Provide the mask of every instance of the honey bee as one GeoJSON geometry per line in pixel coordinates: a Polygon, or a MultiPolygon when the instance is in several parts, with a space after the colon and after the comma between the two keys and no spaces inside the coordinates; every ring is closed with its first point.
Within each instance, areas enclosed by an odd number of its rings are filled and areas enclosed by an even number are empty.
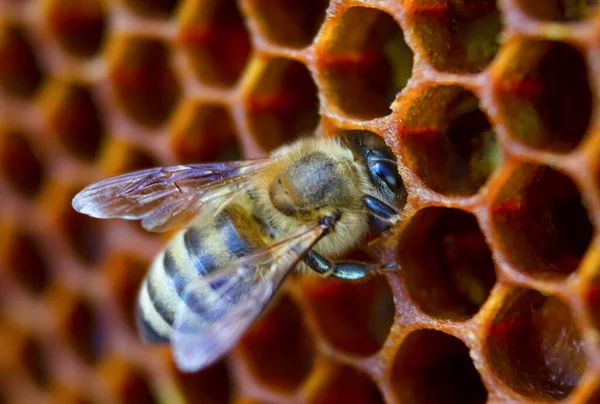
{"type": "Polygon", "coordinates": [[[137,326],[142,339],[150,343],[171,343],[176,364],[182,371],[196,371],[220,359],[240,338],[262,311],[292,269],[348,280],[358,280],[378,271],[395,269],[395,264],[378,265],[355,261],[337,261],[333,259],[356,247],[370,231],[381,233],[399,220],[401,208],[406,201],[406,191],[398,170],[395,156],[379,136],[365,132],[355,132],[337,139],[305,138],[275,150],[269,157],[252,160],[152,168],[109,178],[89,186],[75,196],[72,207],[79,212],[98,218],[119,218],[140,221],[147,231],[161,231],[182,227],[154,260],[141,286],[136,309],[137,326]]]}

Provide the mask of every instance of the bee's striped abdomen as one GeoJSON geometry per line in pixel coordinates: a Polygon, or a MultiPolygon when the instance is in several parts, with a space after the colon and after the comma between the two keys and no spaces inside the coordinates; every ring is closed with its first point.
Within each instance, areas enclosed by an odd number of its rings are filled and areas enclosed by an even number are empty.
{"type": "MultiPolygon", "coordinates": [[[[182,299],[185,288],[192,280],[208,274],[218,268],[224,268],[234,260],[247,254],[264,243],[265,236],[261,228],[247,211],[238,205],[229,205],[215,217],[203,214],[204,222],[200,221],[177,234],[169,243],[163,252],[156,257],[140,290],[137,312],[139,332],[146,341],[153,343],[168,343],[177,309],[182,299]]],[[[217,287],[207,283],[206,288],[217,287]]]]}
{"type": "Polygon", "coordinates": [[[184,244],[188,255],[192,261],[198,274],[204,275],[212,271],[216,268],[216,263],[215,258],[206,248],[207,238],[207,232],[197,226],[193,226],[186,230],[183,235],[184,244]]]}

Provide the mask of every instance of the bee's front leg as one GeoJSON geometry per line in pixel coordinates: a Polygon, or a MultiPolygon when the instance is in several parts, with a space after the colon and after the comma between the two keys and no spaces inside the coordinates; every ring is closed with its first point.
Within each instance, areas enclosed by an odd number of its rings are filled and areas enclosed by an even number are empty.
{"type": "Polygon", "coordinates": [[[359,261],[345,261],[333,262],[314,251],[310,251],[303,259],[304,263],[316,272],[322,275],[335,277],[335,278],[347,280],[359,280],[374,272],[385,270],[391,270],[396,269],[396,263],[386,264],[371,264],[359,261]]]}

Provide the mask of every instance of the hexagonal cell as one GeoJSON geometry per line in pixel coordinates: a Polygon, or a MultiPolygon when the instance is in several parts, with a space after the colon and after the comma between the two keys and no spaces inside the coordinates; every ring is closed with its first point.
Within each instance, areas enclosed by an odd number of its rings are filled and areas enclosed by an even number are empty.
{"type": "Polygon", "coordinates": [[[46,16],[49,26],[53,33],[54,37],[63,50],[72,55],[78,57],[89,57],[94,55],[101,49],[106,32],[106,13],[101,0],[89,0],[84,2],[77,0],[53,0],[47,4],[46,16]]]}
{"type": "Polygon", "coordinates": [[[538,2],[526,0],[517,0],[517,4],[529,15],[540,20],[563,21],[576,21],[590,17],[596,11],[598,4],[598,0],[551,0],[544,2],[538,2]]]}
{"type": "Polygon", "coordinates": [[[386,340],[394,320],[395,309],[392,291],[384,276],[376,276],[364,282],[356,283],[325,279],[307,280],[303,286],[305,300],[315,318],[320,331],[327,341],[334,347],[350,354],[369,355],[376,353],[386,340]]]}
{"type": "Polygon", "coordinates": [[[116,38],[113,43],[116,48],[113,54],[109,56],[111,65],[110,79],[119,103],[129,117],[137,123],[150,128],[155,128],[165,123],[172,111],[180,95],[180,86],[171,66],[171,57],[169,47],[159,40],[141,37],[116,38]]]}
{"type": "Polygon", "coordinates": [[[185,396],[186,402],[193,403],[212,404],[231,403],[234,395],[234,384],[230,377],[227,365],[223,360],[199,372],[193,373],[183,373],[179,371],[173,366],[173,371],[181,392],[185,396]]]}
{"type": "Polygon", "coordinates": [[[536,291],[523,289],[517,289],[505,298],[501,307],[489,327],[487,338],[487,360],[494,372],[514,390],[531,399],[560,400],[568,396],[577,385],[585,369],[587,360],[583,345],[582,337],[568,306],[555,297],[543,295],[536,291]]]}
{"type": "Polygon", "coordinates": [[[104,273],[113,297],[119,306],[132,331],[136,332],[135,315],[135,307],[139,288],[143,279],[146,274],[149,267],[148,263],[144,260],[127,253],[122,252],[113,254],[103,263],[104,273]]]}
{"type": "Polygon", "coordinates": [[[42,67],[35,53],[27,34],[24,29],[14,26],[0,26],[0,88],[9,95],[21,98],[29,98],[33,97],[41,85],[43,80],[43,74],[42,67]]]}
{"type": "Polygon", "coordinates": [[[414,31],[414,36],[420,48],[424,50],[424,55],[430,63],[436,70],[455,73],[478,73],[485,69],[496,55],[500,47],[500,35],[503,30],[499,11],[495,0],[466,1],[458,0],[443,1],[429,0],[413,0],[408,9],[407,18],[414,31]]]}
{"type": "Polygon", "coordinates": [[[241,158],[241,151],[229,113],[223,106],[191,102],[181,107],[174,120],[171,132],[171,144],[179,163],[192,163],[237,160],[241,158]]]}
{"type": "Polygon", "coordinates": [[[155,167],[159,165],[152,155],[120,139],[113,137],[108,139],[100,157],[99,165],[103,174],[107,177],[147,168],[155,167]]]}
{"type": "Polygon", "coordinates": [[[402,266],[409,293],[423,312],[437,318],[461,321],[466,320],[475,315],[486,300],[496,281],[495,269],[491,252],[474,216],[461,210],[437,207],[429,207],[417,212],[405,229],[399,242],[398,261],[402,266]]]}
{"type": "Polygon", "coordinates": [[[495,72],[494,90],[498,99],[498,111],[506,125],[510,136],[524,145],[548,151],[567,152],[579,145],[587,130],[592,114],[592,95],[585,61],[582,55],[573,47],[564,43],[547,41],[524,40],[519,38],[511,41],[504,46],[495,72]]]}
{"type": "Polygon", "coordinates": [[[105,134],[105,127],[100,109],[91,88],[87,85],[82,83],[57,83],[50,87],[44,102],[48,118],[48,124],[50,129],[69,152],[78,157],[85,159],[92,159],[96,157],[105,134]]]}
{"type": "Polygon", "coordinates": [[[246,29],[235,0],[199,0],[185,3],[180,13],[181,26],[177,42],[182,46],[192,68],[199,80],[206,84],[222,87],[227,87],[235,84],[243,71],[249,57],[251,48],[249,35],[246,29]]]}
{"type": "Polygon", "coordinates": [[[12,381],[26,378],[31,383],[42,389],[47,388],[51,381],[52,376],[49,371],[45,348],[42,343],[43,340],[39,337],[24,329],[20,326],[11,322],[3,321],[3,328],[0,332],[0,342],[3,348],[0,358],[0,373],[3,377],[12,381]],[[7,377],[11,374],[12,378],[7,377]]]}
{"type": "Polygon", "coordinates": [[[561,278],[569,275],[576,270],[593,236],[593,228],[578,190],[568,177],[548,167],[525,164],[516,168],[507,176],[507,180],[493,202],[491,217],[496,245],[503,250],[509,261],[519,270],[532,275],[545,278],[561,278]]]}
{"type": "Polygon", "coordinates": [[[174,12],[181,0],[124,0],[124,2],[130,10],[141,16],[155,18],[167,18],[174,12]]]}
{"type": "Polygon", "coordinates": [[[25,134],[18,130],[4,130],[0,129],[0,169],[5,181],[13,187],[18,192],[27,197],[34,197],[37,193],[44,180],[45,175],[44,168],[34,149],[32,147],[25,134]]]}
{"type": "Polygon", "coordinates": [[[307,68],[301,63],[292,60],[280,58],[261,61],[259,78],[252,88],[247,89],[248,94],[245,100],[250,128],[256,140],[264,150],[271,150],[301,135],[310,134],[316,129],[319,119],[319,105],[317,89],[307,68]]]}
{"type": "Polygon", "coordinates": [[[58,288],[53,290],[51,297],[51,306],[57,315],[61,330],[64,330],[64,335],[69,346],[80,359],[89,364],[94,364],[102,357],[106,350],[105,332],[105,328],[102,326],[100,316],[96,313],[96,309],[83,297],[62,288],[58,288]]]}
{"type": "Polygon", "coordinates": [[[14,228],[5,229],[0,227],[3,235],[0,241],[0,263],[23,288],[34,295],[38,295],[45,291],[50,281],[51,275],[47,263],[45,262],[36,242],[29,234],[22,230],[14,228]]]}
{"type": "Polygon", "coordinates": [[[501,151],[486,114],[480,109],[478,100],[472,92],[455,85],[429,87],[412,92],[403,99],[400,106],[401,114],[398,130],[407,155],[406,164],[433,190],[447,195],[466,196],[475,194],[485,183],[502,159],[501,151]]]}
{"type": "Polygon", "coordinates": [[[423,329],[415,331],[408,335],[401,345],[393,363],[392,374],[392,379],[394,391],[398,399],[402,402],[409,402],[429,404],[440,403],[486,403],[488,394],[472,361],[468,349],[462,341],[452,336],[436,330],[423,329]]]}
{"type": "Polygon", "coordinates": [[[239,345],[253,376],[262,384],[273,390],[282,391],[292,391],[299,387],[310,372],[313,364],[313,347],[312,340],[303,322],[301,312],[289,297],[284,295],[246,334],[239,345]]]}
{"type": "Polygon", "coordinates": [[[370,377],[359,370],[349,366],[343,365],[336,365],[328,370],[320,379],[315,389],[310,391],[307,402],[314,404],[355,403],[369,403],[373,404],[384,403],[383,397],[377,386],[370,377]]]}
{"type": "Polygon", "coordinates": [[[123,404],[130,403],[137,403],[154,404],[159,402],[157,395],[153,392],[149,378],[142,369],[122,359],[112,357],[105,360],[102,364],[99,371],[100,378],[106,386],[108,392],[115,403],[123,404]]]}
{"type": "Polygon", "coordinates": [[[248,5],[261,31],[270,39],[276,43],[291,47],[304,47],[310,45],[317,33],[325,17],[325,12],[329,4],[329,0],[310,0],[306,1],[296,0],[281,0],[266,2],[259,0],[251,0],[248,5]]]}
{"type": "Polygon", "coordinates": [[[412,51],[405,43],[403,33],[396,21],[389,15],[373,8],[353,7],[345,12],[340,20],[326,24],[317,51],[317,63],[325,95],[341,113],[360,119],[370,119],[387,115],[391,112],[390,107],[396,96],[406,85],[412,73],[413,57],[412,51]]]}
{"type": "Polygon", "coordinates": [[[55,228],[63,233],[66,239],[76,256],[86,264],[93,264],[103,256],[104,248],[103,235],[101,229],[102,223],[95,219],[77,212],[72,208],[71,201],[79,189],[59,183],[50,183],[46,190],[44,203],[49,211],[51,223],[55,228]]]}
{"type": "Polygon", "coordinates": [[[42,388],[47,387],[51,377],[46,360],[44,350],[42,344],[36,339],[32,337],[25,337],[21,342],[18,354],[18,361],[22,364],[30,379],[37,385],[42,388]]]}

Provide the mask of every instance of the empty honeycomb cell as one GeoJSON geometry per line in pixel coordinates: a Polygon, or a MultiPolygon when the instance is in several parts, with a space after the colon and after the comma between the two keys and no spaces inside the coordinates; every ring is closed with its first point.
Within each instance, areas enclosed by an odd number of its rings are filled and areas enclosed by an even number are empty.
{"type": "Polygon", "coordinates": [[[95,55],[101,49],[106,32],[106,14],[101,0],[89,0],[84,2],[76,0],[52,0],[48,5],[47,16],[49,25],[59,45],[68,53],[77,57],[89,57],[95,55]]]}
{"type": "Polygon", "coordinates": [[[488,393],[471,359],[468,349],[462,341],[452,336],[436,330],[424,329],[411,332],[403,341],[395,358],[392,369],[392,381],[395,394],[401,402],[430,404],[439,403],[486,403],[488,393]]]}
{"type": "Polygon", "coordinates": [[[85,297],[77,296],[73,292],[67,291],[58,288],[53,290],[54,295],[51,297],[54,309],[59,318],[61,328],[65,333],[66,340],[69,346],[80,359],[89,364],[95,364],[102,356],[106,351],[104,335],[105,331],[102,324],[101,320],[94,307],[87,301],[85,297]]]}
{"type": "Polygon", "coordinates": [[[32,197],[36,195],[44,179],[45,174],[43,165],[24,133],[17,130],[4,130],[0,129],[0,170],[5,180],[20,193],[27,197],[32,197]]]}
{"type": "Polygon", "coordinates": [[[499,11],[495,0],[464,1],[460,0],[449,0],[445,1],[431,0],[411,0],[408,5],[407,19],[415,34],[415,39],[429,62],[436,70],[455,73],[478,73],[485,69],[494,58],[500,47],[500,37],[502,30],[502,25],[499,11]]]}
{"type": "Polygon", "coordinates": [[[102,172],[106,177],[158,166],[159,165],[153,156],[142,150],[122,140],[112,137],[108,141],[101,155],[99,164],[102,172]]]}
{"type": "Polygon", "coordinates": [[[381,392],[371,378],[360,370],[346,365],[332,365],[327,371],[320,380],[319,386],[310,392],[310,396],[307,401],[312,404],[326,404],[347,403],[351,404],[368,403],[373,404],[384,403],[381,392]]]}
{"type": "Polygon", "coordinates": [[[591,118],[592,108],[592,97],[585,60],[578,50],[571,46],[560,42],[513,39],[505,46],[495,69],[494,90],[498,99],[498,111],[511,137],[525,145],[544,150],[560,152],[568,152],[577,146],[585,135],[591,118]]]}
{"type": "MultiPolygon", "coordinates": [[[[27,379],[31,383],[41,389],[46,388],[50,383],[52,377],[49,371],[49,363],[46,354],[45,348],[42,344],[43,340],[13,323],[8,323],[8,327],[0,332],[0,342],[2,345],[2,351],[0,354],[0,375],[2,375],[2,379],[7,379],[11,381],[27,379]]],[[[0,394],[4,391],[0,387],[0,394]]]]}
{"type": "Polygon", "coordinates": [[[50,281],[50,274],[48,265],[38,247],[37,243],[30,235],[23,231],[18,229],[8,229],[2,232],[3,236],[0,242],[0,264],[18,281],[19,285],[31,293],[37,295],[41,294],[47,287],[50,281]]]}
{"type": "Polygon", "coordinates": [[[398,257],[410,294],[423,312],[442,319],[465,320],[476,314],[487,298],[496,281],[495,269],[491,252],[474,216],[461,210],[437,207],[430,207],[419,211],[410,221],[402,235],[399,245],[398,257]]]}
{"type": "Polygon", "coordinates": [[[82,83],[57,83],[49,88],[44,102],[47,112],[49,128],[55,135],[68,152],[83,159],[92,159],[96,157],[105,134],[105,127],[100,109],[90,86],[82,83]]]}
{"type": "Polygon", "coordinates": [[[593,229],[586,210],[582,203],[581,197],[577,189],[568,177],[546,166],[525,164],[516,168],[507,176],[507,180],[493,202],[492,207],[492,224],[497,247],[502,249],[509,260],[521,271],[535,276],[557,278],[568,276],[576,270],[587,249],[593,234],[593,229]]]}
{"type": "Polygon", "coordinates": [[[255,0],[248,2],[252,14],[264,35],[274,42],[285,46],[296,47],[303,47],[309,45],[317,33],[324,19],[329,0],[310,0],[306,1],[298,0],[279,0],[275,1],[255,0]]]}
{"type": "Polygon", "coordinates": [[[443,85],[416,89],[405,97],[400,104],[401,116],[398,129],[407,158],[406,163],[432,190],[449,195],[467,196],[478,192],[501,161],[502,157],[495,134],[485,113],[480,109],[478,100],[472,92],[455,85],[443,85]]]}
{"type": "Polygon", "coordinates": [[[111,402],[118,404],[140,403],[149,404],[159,403],[147,376],[142,369],[120,358],[108,357],[100,366],[99,374],[106,386],[107,391],[111,396],[111,402]]]}
{"type": "Polygon", "coordinates": [[[333,106],[348,116],[363,119],[369,119],[387,115],[391,112],[390,107],[396,96],[406,85],[412,73],[413,53],[404,40],[403,32],[395,20],[388,14],[371,8],[353,7],[346,11],[339,21],[330,20],[323,29],[323,39],[317,45],[317,62],[325,96],[329,99],[333,106]]]}
{"type": "Polygon", "coordinates": [[[176,45],[181,46],[188,58],[191,67],[199,80],[206,84],[221,87],[227,87],[236,83],[245,67],[251,51],[250,39],[244,23],[235,0],[198,0],[185,2],[180,14],[181,26],[176,45]]]}
{"type": "Polygon", "coordinates": [[[395,309],[392,292],[385,277],[381,276],[376,276],[364,282],[356,283],[325,279],[307,280],[304,290],[304,296],[323,336],[333,347],[352,354],[365,355],[373,354],[379,350],[387,338],[394,320],[394,313],[395,309]]]}
{"type": "Polygon", "coordinates": [[[124,0],[124,3],[135,13],[145,17],[162,18],[169,17],[173,13],[180,2],[180,0],[124,0]]]}
{"type": "Polygon", "coordinates": [[[254,86],[247,90],[246,105],[250,129],[263,150],[271,150],[301,135],[312,134],[319,121],[319,103],[317,95],[317,89],[307,68],[301,63],[292,60],[281,58],[260,60],[260,75],[254,86]]]}
{"type": "Polygon", "coordinates": [[[108,257],[103,264],[103,272],[106,276],[112,296],[119,305],[121,312],[127,321],[132,330],[136,330],[135,321],[135,307],[138,291],[142,281],[149,267],[149,263],[144,260],[125,252],[119,252],[108,257]]]}
{"type": "Polygon", "coordinates": [[[199,372],[193,373],[185,373],[178,371],[174,366],[173,370],[176,380],[188,403],[217,404],[232,402],[233,392],[235,388],[233,381],[230,378],[228,368],[225,361],[220,361],[199,372]]]}
{"type": "Polygon", "coordinates": [[[50,183],[45,191],[44,203],[51,217],[50,219],[55,230],[62,232],[70,246],[76,257],[86,264],[92,264],[96,262],[103,256],[104,250],[103,240],[101,228],[102,224],[95,219],[77,212],[72,207],[71,202],[78,189],[59,183],[50,183]]]}
{"type": "Polygon", "coordinates": [[[171,132],[171,144],[179,163],[190,163],[237,160],[241,158],[241,152],[229,113],[223,106],[192,102],[180,108],[173,122],[173,128],[171,132]]]}
{"type": "Polygon", "coordinates": [[[20,27],[5,25],[0,25],[0,88],[7,94],[20,98],[32,98],[41,85],[44,77],[41,65],[26,32],[20,27]]]}
{"type": "Polygon", "coordinates": [[[139,124],[151,128],[155,128],[165,123],[169,117],[180,95],[180,87],[171,65],[171,53],[169,47],[158,39],[131,36],[124,38],[116,38],[113,43],[115,44],[114,52],[109,56],[111,65],[110,79],[119,103],[129,117],[139,124]]]}
{"type": "Polygon", "coordinates": [[[289,297],[284,295],[246,334],[241,341],[241,350],[254,377],[262,384],[273,390],[291,391],[299,387],[311,370],[313,363],[313,347],[312,340],[303,322],[301,312],[289,297]]]}
{"type": "Polygon", "coordinates": [[[559,400],[567,397],[576,386],[585,369],[587,360],[580,332],[577,327],[568,306],[555,297],[543,295],[536,291],[524,289],[517,289],[507,296],[487,331],[487,360],[494,372],[514,390],[532,399],[559,400]]]}
{"type": "Polygon", "coordinates": [[[521,9],[531,16],[539,20],[562,21],[576,21],[584,19],[591,16],[597,8],[598,4],[598,0],[549,0],[545,2],[539,2],[527,0],[518,0],[517,3],[521,9]]]}
{"type": "Polygon", "coordinates": [[[28,336],[20,340],[18,355],[18,360],[22,365],[26,372],[28,377],[39,387],[43,388],[48,386],[51,376],[49,372],[48,365],[44,349],[39,340],[31,336],[28,336]]]}

